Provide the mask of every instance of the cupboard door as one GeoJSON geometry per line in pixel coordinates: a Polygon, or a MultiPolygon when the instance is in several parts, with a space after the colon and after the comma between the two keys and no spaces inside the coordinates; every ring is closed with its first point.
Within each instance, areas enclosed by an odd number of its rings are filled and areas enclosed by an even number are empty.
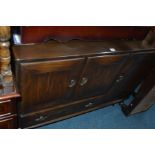
{"type": "Polygon", "coordinates": [[[49,61],[36,62],[26,63],[21,63],[20,66],[20,70],[18,74],[20,82],[20,86],[19,84],[22,99],[22,103],[20,105],[20,109],[21,113],[32,112],[30,111],[38,110],[47,106],[56,106],[63,103],[68,101],[72,96],[74,91],[75,86],[82,68],[84,60],[84,58],[76,58],[72,59],[57,60],[49,61]]]}
{"type": "Polygon", "coordinates": [[[107,92],[113,85],[118,75],[120,70],[127,58],[127,55],[123,54],[123,55],[106,55],[99,56],[89,57],[83,73],[82,77],[81,77],[77,91],[77,97],[88,97],[107,93],[107,92]]]}
{"type": "Polygon", "coordinates": [[[154,52],[150,53],[141,53],[139,50],[139,53],[132,53],[126,62],[123,66],[120,73],[117,78],[115,83],[112,88],[108,93],[107,97],[112,98],[112,97],[116,99],[120,98],[124,98],[131,94],[135,89],[145,78],[149,73],[155,65],[155,54],[154,52]]]}

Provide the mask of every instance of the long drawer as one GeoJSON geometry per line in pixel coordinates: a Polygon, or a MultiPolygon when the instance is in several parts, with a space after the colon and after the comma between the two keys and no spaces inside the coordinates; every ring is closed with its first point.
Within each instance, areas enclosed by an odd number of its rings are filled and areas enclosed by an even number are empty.
{"type": "Polygon", "coordinates": [[[74,103],[64,107],[55,109],[46,109],[41,111],[37,111],[37,112],[24,115],[21,115],[20,120],[20,127],[23,128],[32,128],[43,125],[47,124],[61,120],[74,116],[90,111],[96,109],[112,104],[113,104],[118,101],[108,103],[107,101],[105,104],[102,98],[97,98],[99,99],[93,99],[78,103],[74,103]]]}

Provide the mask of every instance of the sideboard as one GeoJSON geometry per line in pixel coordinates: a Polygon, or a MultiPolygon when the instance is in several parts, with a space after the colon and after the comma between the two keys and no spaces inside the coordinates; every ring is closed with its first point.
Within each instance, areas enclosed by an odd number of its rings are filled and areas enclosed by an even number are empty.
{"type": "MultiPolygon", "coordinates": [[[[120,104],[123,112],[128,115],[147,110],[155,101],[154,93],[155,61],[155,36],[154,27],[115,27],[93,26],[87,27],[56,26],[52,27],[40,26],[11,27],[11,33],[7,40],[1,40],[7,43],[11,35],[11,47],[5,43],[2,49],[8,52],[11,50],[11,62],[5,70],[10,71],[10,77],[13,90],[9,90],[9,94],[2,94],[0,98],[3,101],[0,104],[0,128],[34,128],[51,123],[92,111],[97,109],[116,104],[120,104]],[[135,98],[129,105],[121,104],[132,94],[135,98]]],[[[4,81],[2,86],[5,91],[4,81]]]]}
{"type": "MultiPolygon", "coordinates": [[[[83,38],[74,40],[75,39],[67,40],[68,36],[64,39],[52,39],[41,42],[39,40],[35,40],[35,34],[31,33],[33,40],[30,44],[28,38],[23,40],[23,44],[13,46],[14,74],[15,74],[17,87],[22,98],[18,105],[19,116],[19,128],[33,128],[50,123],[75,116],[81,114],[107,106],[119,103],[126,99],[129,95],[133,93],[136,88],[142,81],[146,79],[155,65],[155,49],[153,44],[148,44],[142,39],[148,33],[142,35],[139,30],[139,33],[142,38],[114,39],[114,38],[103,40],[91,40],[83,38]]],[[[31,27],[27,27],[29,30],[31,27]]]]}

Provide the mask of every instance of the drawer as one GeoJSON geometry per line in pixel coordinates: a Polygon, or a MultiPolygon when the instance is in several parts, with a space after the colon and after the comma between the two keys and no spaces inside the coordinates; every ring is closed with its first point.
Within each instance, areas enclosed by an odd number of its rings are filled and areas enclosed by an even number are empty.
{"type": "Polygon", "coordinates": [[[6,116],[9,115],[14,114],[16,110],[16,105],[14,103],[13,104],[11,100],[7,100],[5,101],[0,101],[0,117],[6,116]]]}
{"type": "Polygon", "coordinates": [[[84,113],[88,111],[92,110],[105,106],[110,103],[104,103],[102,99],[103,98],[99,98],[99,99],[90,100],[83,102],[77,103],[73,103],[67,106],[61,108],[53,109],[47,109],[30,114],[24,115],[26,116],[21,116],[20,120],[20,124],[21,128],[34,127],[45,124],[50,123],[67,118],[80,114],[84,113]]]}
{"type": "Polygon", "coordinates": [[[16,116],[11,116],[13,117],[10,117],[3,119],[0,120],[0,129],[16,129],[17,127],[17,121],[16,116]]]}

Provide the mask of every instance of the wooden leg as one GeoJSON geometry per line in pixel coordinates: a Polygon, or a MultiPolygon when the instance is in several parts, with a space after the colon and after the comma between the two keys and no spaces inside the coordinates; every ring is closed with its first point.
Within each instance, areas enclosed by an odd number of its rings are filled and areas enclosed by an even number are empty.
{"type": "Polygon", "coordinates": [[[0,26],[0,95],[7,92],[4,92],[9,90],[11,89],[6,89],[7,87],[11,87],[13,85],[13,81],[11,69],[10,62],[11,58],[10,57],[10,51],[9,46],[10,48],[10,41],[9,43],[10,37],[10,27],[8,26],[0,26]]]}

